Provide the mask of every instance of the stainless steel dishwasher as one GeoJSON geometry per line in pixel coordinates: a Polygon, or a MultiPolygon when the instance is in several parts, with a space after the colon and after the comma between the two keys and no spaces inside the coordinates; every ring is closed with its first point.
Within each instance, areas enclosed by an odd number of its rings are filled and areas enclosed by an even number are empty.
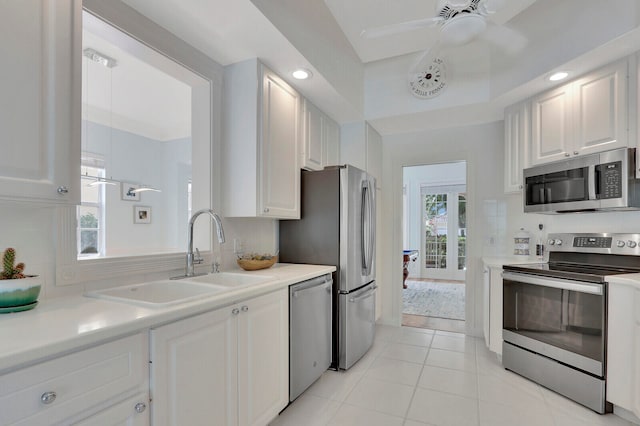
{"type": "Polygon", "coordinates": [[[290,401],[294,400],[322,375],[330,366],[332,358],[332,287],[333,283],[331,273],[319,277],[301,282],[290,286],[289,320],[290,324],[290,355],[289,359],[290,367],[289,387],[290,401]]]}

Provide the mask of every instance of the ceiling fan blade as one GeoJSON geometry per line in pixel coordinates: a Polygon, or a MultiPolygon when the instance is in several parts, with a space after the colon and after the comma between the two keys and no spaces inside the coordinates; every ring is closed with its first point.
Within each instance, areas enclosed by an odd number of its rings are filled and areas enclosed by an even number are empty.
{"type": "Polygon", "coordinates": [[[442,17],[434,17],[415,20],[373,28],[363,30],[360,35],[364,38],[369,39],[376,38],[415,30],[430,27],[444,20],[442,17]]]}
{"type": "Polygon", "coordinates": [[[481,36],[481,37],[503,50],[508,54],[516,54],[525,48],[528,43],[528,39],[518,31],[505,26],[490,25],[487,29],[481,36]]]}
{"type": "Polygon", "coordinates": [[[485,12],[489,14],[493,14],[495,13],[506,5],[506,0],[484,0],[482,3],[482,7],[483,7],[485,12]]]}

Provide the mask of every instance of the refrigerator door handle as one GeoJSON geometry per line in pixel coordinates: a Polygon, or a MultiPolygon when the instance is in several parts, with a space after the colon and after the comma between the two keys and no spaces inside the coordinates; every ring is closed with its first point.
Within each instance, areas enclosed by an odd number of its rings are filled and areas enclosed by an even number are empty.
{"type": "Polygon", "coordinates": [[[372,261],[373,245],[374,244],[372,222],[372,201],[371,190],[369,181],[364,181],[362,184],[361,219],[361,238],[362,268],[367,276],[371,274],[372,261]]]}
{"type": "Polygon", "coordinates": [[[354,303],[363,299],[369,298],[375,294],[375,290],[377,289],[377,285],[372,285],[368,290],[368,291],[358,296],[349,298],[349,302],[354,303]]]}

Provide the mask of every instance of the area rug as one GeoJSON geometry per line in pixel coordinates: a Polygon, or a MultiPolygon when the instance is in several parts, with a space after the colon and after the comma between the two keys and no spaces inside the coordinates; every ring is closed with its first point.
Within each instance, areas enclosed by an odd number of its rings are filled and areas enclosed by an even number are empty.
{"type": "Polygon", "coordinates": [[[408,288],[403,290],[403,313],[408,314],[442,318],[460,320],[465,320],[465,285],[436,282],[418,281],[407,280],[406,283],[408,288]]]}

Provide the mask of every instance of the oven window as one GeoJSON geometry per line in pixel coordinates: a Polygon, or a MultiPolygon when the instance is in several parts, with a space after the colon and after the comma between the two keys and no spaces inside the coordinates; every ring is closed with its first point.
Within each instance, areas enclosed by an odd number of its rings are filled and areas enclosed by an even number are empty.
{"type": "Polygon", "coordinates": [[[602,362],[604,361],[604,314],[605,300],[604,296],[523,283],[505,279],[503,298],[503,328],[517,334],[602,362]]]}
{"type": "Polygon", "coordinates": [[[526,178],[526,195],[527,205],[536,205],[588,200],[588,168],[585,167],[563,171],[534,176],[526,178]]]}

